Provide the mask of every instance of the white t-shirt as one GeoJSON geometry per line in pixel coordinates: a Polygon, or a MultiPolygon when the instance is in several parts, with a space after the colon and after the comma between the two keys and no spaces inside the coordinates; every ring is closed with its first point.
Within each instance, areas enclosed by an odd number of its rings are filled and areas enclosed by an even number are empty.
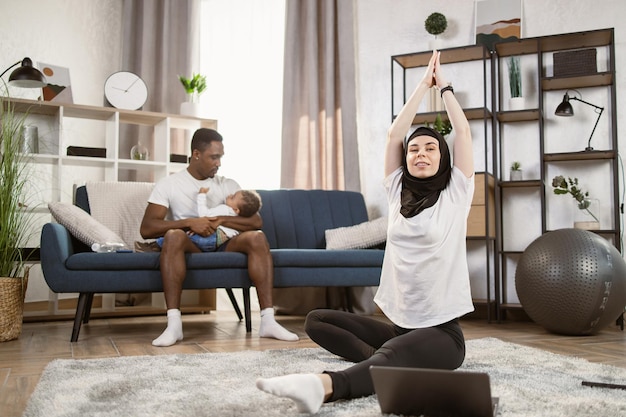
{"type": "Polygon", "coordinates": [[[197,180],[185,169],[181,171],[164,178],[157,182],[148,200],[149,203],[160,205],[168,208],[168,220],[176,220],[201,217],[198,212],[197,196],[200,188],[208,188],[209,190],[206,196],[207,202],[207,207],[214,207],[220,204],[224,204],[227,196],[241,189],[239,185],[236,181],[221,176],[217,176],[203,180],[197,180]]]}
{"type": "Polygon", "coordinates": [[[411,218],[405,218],[400,212],[402,168],[396,170],[384,180],[389,202],[389,221],[386,246],[380,282],[375,301],[387,317],[400,327],[411,329],[430,327],[444,323],[474,310],[471,294],[466,253],[466,233],[467,221],[474,190],[474,177],[468,178],[457,168],[453,167],[450,184],[441,192],[437,203],[411,218]]]}

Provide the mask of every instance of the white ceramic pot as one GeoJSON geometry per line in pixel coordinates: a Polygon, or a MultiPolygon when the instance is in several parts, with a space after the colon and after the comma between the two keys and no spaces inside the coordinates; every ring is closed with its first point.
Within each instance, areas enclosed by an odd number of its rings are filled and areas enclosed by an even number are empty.
{"type": "Polygon", "coordinates": [[[195,117],[200,117],[200,107],[198,103],[188,102],[183,102],[180,106],[180,114],[183,115],[195,117]]]}
{"type": "Polygon", "coordinates": [[[510,180],[513,181],[519,181],[523,180],[523,171],[521,170],[511,170],[510,173],[510,180]]]}
{"type": "Polygon", "coordinates": [[[524,98],[522,97],[513,97],[509,99],[509,110],[513,111],[516,110],[520,110],[524,109],[525,105],[524,98]]]}

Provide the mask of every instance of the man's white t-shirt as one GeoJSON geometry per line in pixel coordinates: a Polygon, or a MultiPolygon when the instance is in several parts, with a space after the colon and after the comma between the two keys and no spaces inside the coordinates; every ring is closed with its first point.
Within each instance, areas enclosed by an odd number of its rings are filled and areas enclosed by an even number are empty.
{"type": "Polygon", "coordinates": [[[149,203],[160,205],[168,208],[168,220],[177,220],[201,217],[198,212],[197,196],[200,188],[208,188],[209,190],[206,196],[207,203],[207,207],[214,207],[225,202],[227,196],[236,192],[242,188],[239,185],[236,181],[217,175],[212,178],[208,178],[204,180],[197,180],[185,169],[181,171],[164,178],[157,182],[148,200],[149,203]]]}
{"type": "Polygon", "coordinates": [[[437,203],[411,218],[405,218],[400,212],[400,197],[402,186],[402,168],[398,168],[384,180],[389,202],[389,223],[380,283],[375,300],[385,315],[397,325],[407,329],[431,327],[450,321],[474,310],[471,294],[466,252],[466,233],[467,221],[474,190],[474,177],[468,178],[457,168],[453,167],[450,184],[441,192],[437,203]]]}

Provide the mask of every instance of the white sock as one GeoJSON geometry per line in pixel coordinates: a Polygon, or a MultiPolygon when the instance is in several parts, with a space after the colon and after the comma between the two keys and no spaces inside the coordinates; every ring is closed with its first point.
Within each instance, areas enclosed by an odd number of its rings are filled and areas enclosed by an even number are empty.
{"type": "Polygon", "coordinates": [[[165,347],[173,345],[178,341],[182,340],[183,338],[182,324],[181,313],[179,309],[167,309],[167,316],[168,322],[167,327],[161,335],[157,338],[152,341],[152,345],[155,346],[165,347]]]}
{"type": "Polygon", "coordinates": [[[261,314],[261,322],[259,330],[259,337],[272,338],[285,341],[296,341],[300,339],[297,334],[290,332],[275,321],[274,312],[273,307],[262,309],[261,314]]]}
{"type": "Polygon", "coordinates": [[[281,397],[285,397],[289,398],[295,402],[299,413],[309,413],[313,414],[317,412],[323,403],[325,394],[323,384],[320,378],[314,374],[292,374],[289,375],[271,378],[261,378],[257,379],[256,384],[257,388],[265,392],[281,397]]]}

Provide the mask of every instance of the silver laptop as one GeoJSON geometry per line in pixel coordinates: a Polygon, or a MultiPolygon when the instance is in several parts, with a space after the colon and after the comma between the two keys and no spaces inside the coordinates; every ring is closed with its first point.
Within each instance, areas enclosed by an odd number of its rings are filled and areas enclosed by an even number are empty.
{"type": "Polygon", "coordinates": [[[376,366],[371,366],[370,371],[377,397],[382,413],[408,416],[485,417],[495,417],[497,412],[498,399],[491,396],[489,375],[485,373],[431,369],[376,366]]]}

